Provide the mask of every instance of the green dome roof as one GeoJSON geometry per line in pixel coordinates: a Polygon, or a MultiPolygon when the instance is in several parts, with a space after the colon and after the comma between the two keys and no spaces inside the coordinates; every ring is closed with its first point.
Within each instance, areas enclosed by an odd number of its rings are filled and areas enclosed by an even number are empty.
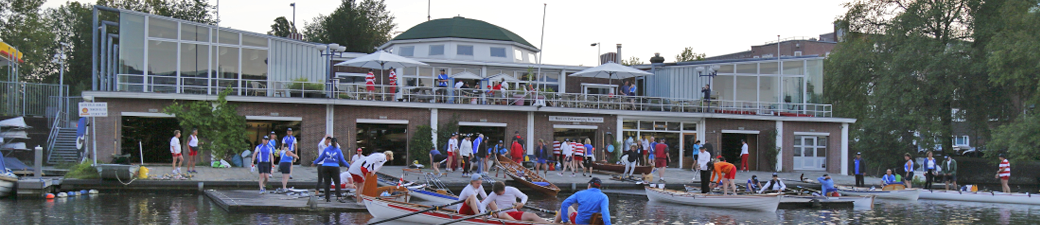
{"type": "Polygon", "coordinates": [[[518,35],[504,28],[479,20],[469,19],[462,17],[447,18],[432,20],[419,24],[396,36],[393,40],[427,39],[430,38],[443,38],[447,37],[491,40],[512,41],[533,48],[538,49],[518,35]]]}

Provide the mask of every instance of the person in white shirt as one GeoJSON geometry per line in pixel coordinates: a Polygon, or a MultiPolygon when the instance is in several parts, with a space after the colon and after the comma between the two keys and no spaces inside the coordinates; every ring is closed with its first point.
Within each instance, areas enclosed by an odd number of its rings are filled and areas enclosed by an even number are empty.
{"type": "Polygon", "coordinates": [[[466,136],[462,142],[461,141],[460,147],[458,152],[461,157],[460,164],[463,170],[462,177],[468,176],[470,172],[470,165],[469,164],[472,157],[472,141],[470,140],[470,136],[466,136]]]}
{"type": "Polygon", "coordinates": [[[356,152],[351,158],[348,162],[352,164],[355,162],[358,162],[365,157],[363,154],[363,149],[361,148],[357,148],[356,152]]]}
{"type": "Polygon", "coordinates": [[[712,157],[711,157],[710,153],[706,151],[706,147],[701,146],[699,150],[699,156],[697,161],[700,172],[701,187],[702,193],[708,193],[709,189],[709,183],[711,183],[711,169],[708,165],[712,157]]]}
{"type": "MultiPolygon", "coordinates": [[[[367,157],[357,160],[360,162],[351,163],[351,164],[348,170],[351,174],[356,187],[356,195],[355,197],[360,204],[363,199],[360,197],[364,190],[366,181],[365,177],[378,172],[385,163],[393,160],[393,152],[389,151],[386,151],[382,153],[377,152],[369,154],[367,157]]],[[[375,182],[373,179],[371,182],[375,182]]]]}
{"type": "Polygon", "coordinates": [[[457,152],[458,146],[458,141],[457,139],[458,135],[457,133],[453,133],[451,137],[448,141],[448,145],[446,151],[448,155],[448,165],[446,169],[449,173],[453,171],[456,167],[454,163],[455,163],[456,159],[455,153],[457,152]]]}
{"type": "Polygon", "coordinates": [[[198,134],[198,129],[194,127],[188,141],[188,154],[187,165],[188,173],[198,173],[195,170],[195,166],[197,159],[198,151],[200,151],[199,146],[200,142],[197,136],[198,134]]]}
{"type": "Polygon", "coordinates": [[[496,216],[501,219],[506,220],[529,221],[544,223],[548,223],[550,222],[533,213],[527,212],[519,211],[526,203],[529,197],[514,187],[506,186],[503,182],[499,181],[494,183],[493,188],[493,193],[491,194],[481,202],[481,209],[489,209],[493,211],[497,211],[500,209],[507,209],[505,207],[512,207],[512,208],[498,213],[496,216]],[[518,197],[520,202],[515,202],[518,197]]]}
{"type": "Polygon", "coordinates": [[[747,141],[742,139],[741,142],[742,142],[741,153],[741,167],[744,172],[748,172],[749,170],[748,161],[749,153],[747,141]]]}
{"type": "Polygon", "coordinates": [[[458,213],[464,215],[476,215],[477,213],[482,211],[480,207],[481,199],[487,199],[488,195],[482,186],[482,178],[480,174],[472,174],[470,181],[470,185],[465,186],[458,196],[460,200],[464,200],[463,204],[459,207],[458,213]]]}
{"type": "Polygon", "coordinates": [[[777,173],[773,173],[772,175],[772,179],[769,181],[764,185],[762,187],[758,192],[760,194],[768,191],[769,192],[782,192],[786,189],[786,185],[778,178],[778,174],[777,173]]]}
{"type": "Polygon", "coordinates": [[[573,145],[569,139],[565,139],[561,144],[561,149],[563,156],[563,161],[559,163],[561,163],[563,168],[558,173],[559,176],[563,176],[562,172],[571,167],[573,172],[573,164],[573,145]]]}
{"type": "Polygon", "coordinates": [[[170,141],[170,151],[172,155],[172,173],[176,174],[180,173],[179,167],[183,159],[181,152],[182,152],[180,140],[181,132],[180,130],[174,130],[174,137],[170,141]]]}

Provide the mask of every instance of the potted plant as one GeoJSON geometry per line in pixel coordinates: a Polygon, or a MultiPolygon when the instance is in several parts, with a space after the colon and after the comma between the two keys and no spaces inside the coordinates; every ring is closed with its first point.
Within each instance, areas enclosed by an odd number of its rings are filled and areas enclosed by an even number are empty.
{"type": "Polygon", "coordinates": [[[322,92],[324,89],[324,85],[315,83],[309,83],[309,80],[306,78],[298,78],[293,80],[293,83],[289,84],[286,88],[290,90],[290,96],[294,97],[322,98],[322,92]]]}

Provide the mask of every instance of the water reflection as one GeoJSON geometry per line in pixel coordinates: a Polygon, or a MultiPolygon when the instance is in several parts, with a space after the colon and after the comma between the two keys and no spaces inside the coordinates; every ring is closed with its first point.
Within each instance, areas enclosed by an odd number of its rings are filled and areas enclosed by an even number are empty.
{"type": "MultiPolygon", "coordinates": [[[[690,206],[657,202],[648,202],[645,198],[625,197],[611,197],[611,220],[616,224],[925,224],[1034,224],[1040,220],[1040,206],[922,200],[918,201],[899,201],[877,200],[874,210],[816,210],[812,209],[782,210],[775,212],[758,212],[690,206]]],[[[0,215],[4,215],[1,224],[365,224],[373,218],[366,213],[321,212],[307,213],[228,213],[205,197],[192,193],[153,193],[132,192],[128,193],[104,193],[100,195],[48,200],[40,199],[0,199],[0,215]]],[[[548,209],[558,209],[559,203],[565,196],[558,198],[540,198],[533,195],[528,205],[548,209]]]]}

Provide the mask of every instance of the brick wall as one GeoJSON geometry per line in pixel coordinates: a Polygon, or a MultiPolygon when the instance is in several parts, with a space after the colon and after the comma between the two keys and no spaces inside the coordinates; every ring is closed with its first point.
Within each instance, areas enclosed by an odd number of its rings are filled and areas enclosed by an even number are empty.
{"type": "MultiPolygon", "coordinates": [[[[791,171],[794,169],[793,162],[793,156],[794,132],[812,132],[829,133],[827,144],[827,154],[826,171],[829,173],[841,173],[841,123],[819,123],[797,122],[784,122],[783,137],[783,171],[791,171]]],[[[850,159],[854,156],[854,152],[849,154],[850,159]]]]}
{"type": "MultiPolygon", "coordinates": [[[[411,140],[413,134],[419,125],[429,125],[430,109],[399,108],[379,107],[335,106],[334,119],[334,136],[337,137],[343,149],[356,149],[357,137],[357,128],[356,123],[357,119],[376,119],[399,120],[406,120],[409,122],[407,127],[406,140],[411,140]]],[[[316,150],[308,155],[307,154],[300,156],[304,159],[315,159],[316,150]]],[[[355,151],[349,151],[348,156],[352,157],[355,151]]],[[[320,115],[324,116],[324,112],[320,115]]]]}
{"type": "MultiPolygon", "coordinates": [[[[705,124],[706,129],[704,143],[710,143],[715,147],[714,152],[711,153],[713,157],[717,156],[720,151],[721,153],[722,130],[734,130],[757,131],[761,132],[757,136],[757,140],[748,140],[749,144],[749,157],[748,161],[752,170],[757,170],[772,171],[772,168],[767,168],[768,162],[764,162],[759,159],[760,150],[764,149],[764,143],[762,135],[774,131],[776,126],[775,121],[751,120],[716,119],[706,119],[705,124]]],[[[739,162],[739,159],[727,159],[731,162],[739,162]]]]}
{"type": "Polygon", "coordinates": [[[607,144],[612,144],[614,140],[606,140],[605,132],[610,132],[616,137],[619,133],[616,126],[617,117],[612,115],[585,114],[563,113],[536,113],[534,117],[534,141],[541,139],[546,141],[547,145],[551,145],[554,140],[554,124],[571,125],[590,125],[598,127],[595,134],[596,138],[593,145],[597,150],[596,155],[596,160],[603,159],[603,152],[606,150],[604,146],[607,144]],[[586,117],[603,117],[604,123],[563,122],[549,121],[550,116],[586,117]]]}

